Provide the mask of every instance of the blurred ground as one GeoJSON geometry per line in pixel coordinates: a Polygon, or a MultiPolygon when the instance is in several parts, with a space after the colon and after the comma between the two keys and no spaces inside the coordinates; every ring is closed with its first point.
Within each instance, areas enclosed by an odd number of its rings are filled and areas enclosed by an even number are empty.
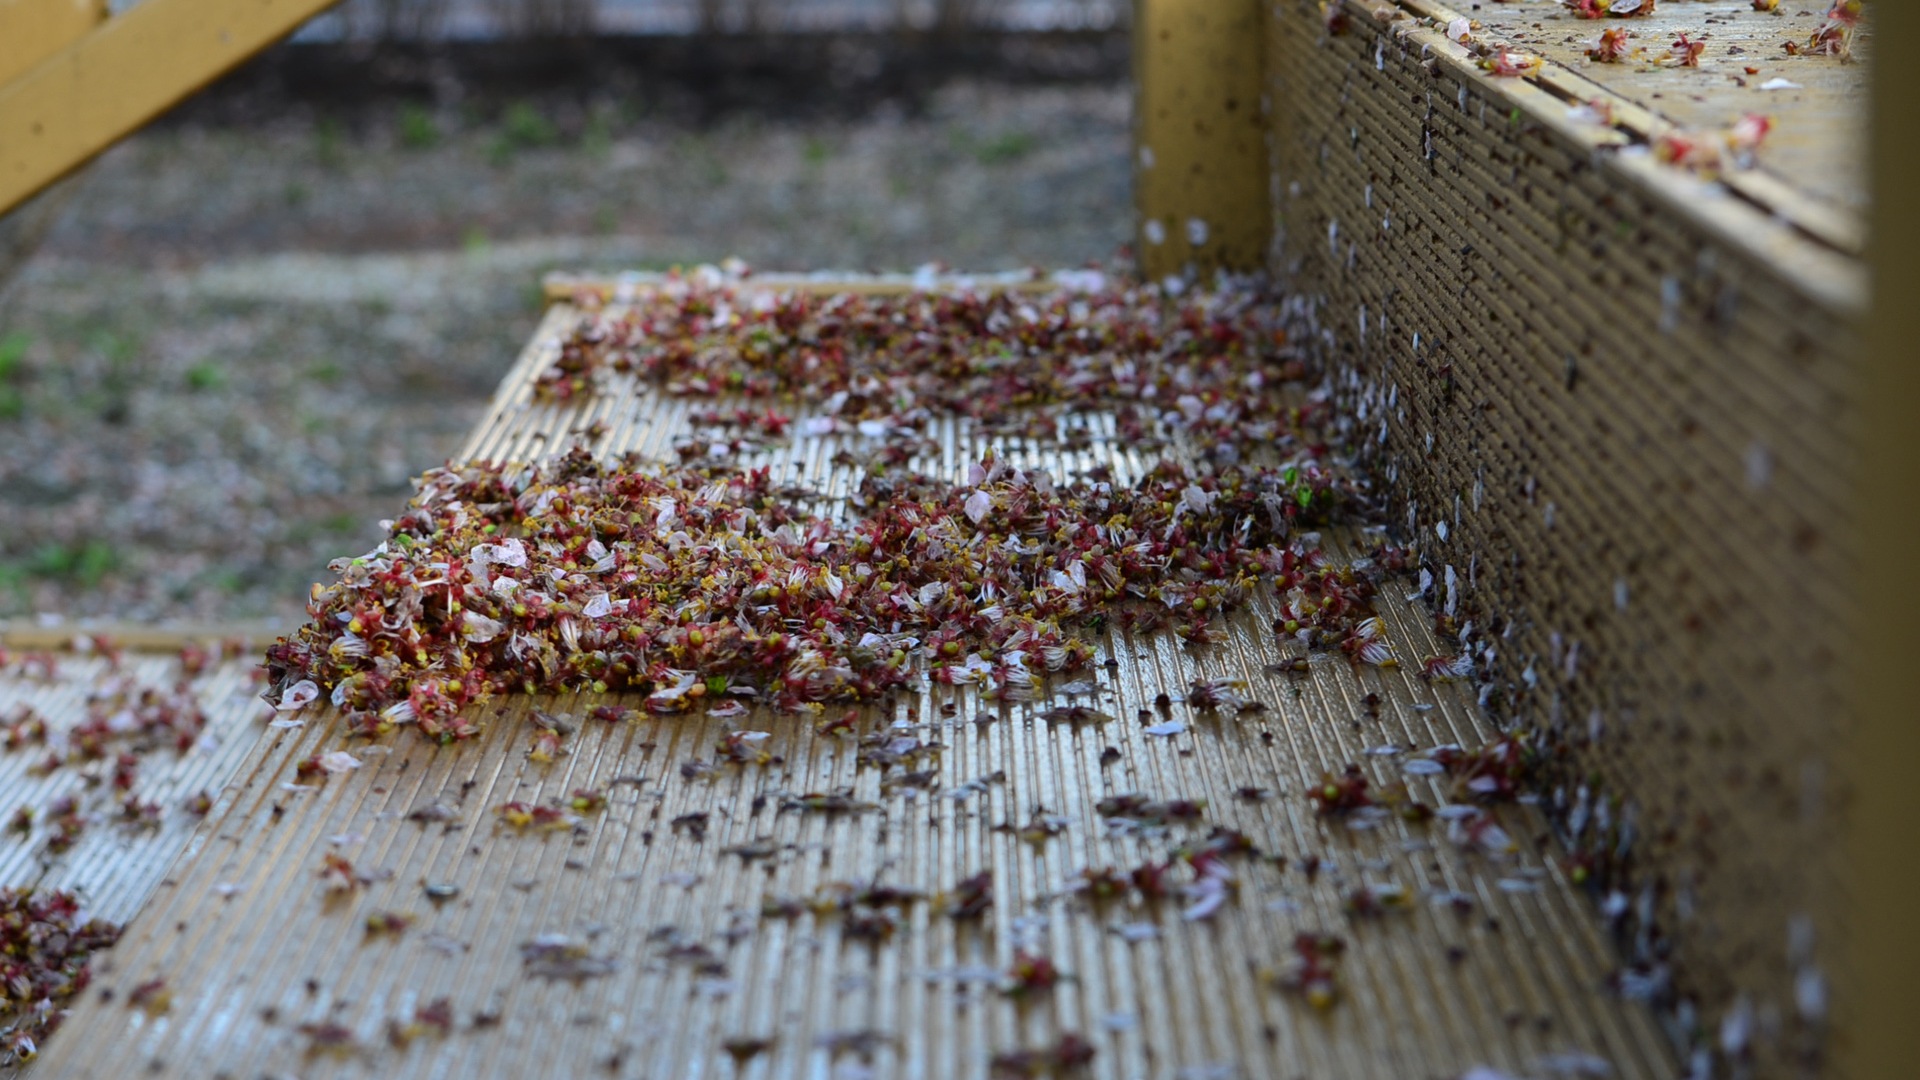
{"type": "Polygon", "coordinates": [[[1128,90],[1116,80],[1057,85],[960,80],[913,98],[785,116],[764,110],[687,112],[616,94],[530,97],[484,109],[447,101],[359,105],[350,111],[208,109],[135,136],[92,168],[53,234],[0,301],[0,617],[45,614],[130,620],[296,618],[328,559],[365,550],[408,495],[408,478],[452,453],[538,316],[538,275],[551,268],[661,268],[737,255],[766,269],[907,269],[936,259],[966,270],[1069,265],[1112,258],[1128,232],[1128,90]]]}

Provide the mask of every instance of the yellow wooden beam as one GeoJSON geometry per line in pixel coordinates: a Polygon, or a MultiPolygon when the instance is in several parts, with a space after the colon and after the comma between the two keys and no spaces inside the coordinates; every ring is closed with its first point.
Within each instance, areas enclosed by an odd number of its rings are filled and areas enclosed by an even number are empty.
{"type": "Polygon", "coordinates": [[[1248,271],[1264,266],[1272,234],[1265,121],[1263,115],[1264,7],[1258,0],[1138,0],[1134,33],[1136,247],[1142,274],[1152,280],[1178,273],[1205,274],[1217,268],[1248,271]]]}
{"type": "MultiPolygon", "coordinates": [[[[105,0],[0,0],[0,88],[93,31],[109,16],[105,0]]],[[[11,212],[0,205],[0,290],[4,290],[16,271],[29,260],[77,190],[78,178],[44,193],[42,197],[11,212]]]]}
{"type": "Polygon", "coordinates": [[[4,85],[86,34],[106,19],[108,12],[104,0],[0,0],[0,85],[4,85]]]}
{"type": "MultiPolygon", "coordinates": [[[[1862,484],[1859,499],[1862,534],[1860,650],[1856,660],[1860,706],[1850,765],[1854,912],[1849,924],[1852,970],[1838,1004],[1850,1030],[1841,1042],[1842,1075],[1859,1080],[1920,1076],[1920,1026],[1914,1023],[1915,1000],[1920,1000],[1920,925],[1915,924],[1914,899],[1920,896],[1920,852],[1913,835],[1920,818],[1920,784],[1914,780],[1914,763],[1920,760],[1920,709],[1916,709],[1910,665],[1920,652],[1920,482],[1920,364],[1915,363],[1920,331],[1920,206],[1913,191],[1920,169],[1907,106],[1920,96],[1920,77],[1908,64],[1873,63],[1873,201],[1869,248],[1874,280],[1861,392],[1864,428],[1862,484]]],[[[1890,60],[1903,54],[1901,43],[1920,44],[1920,7],[1905,2],[1872,5],[1876,53],[1890,60]]]]}
{"type": "Polygon", "coordinates": [[[336,0],[144,0],[0,88],[0,214],[18,204],[331,5],[336,0]]]}

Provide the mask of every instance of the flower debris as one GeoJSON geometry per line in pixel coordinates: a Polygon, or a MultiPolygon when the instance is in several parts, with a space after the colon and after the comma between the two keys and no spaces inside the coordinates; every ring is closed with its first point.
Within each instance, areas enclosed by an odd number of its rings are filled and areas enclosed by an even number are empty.
{"type": "Polygon", "coordinates": [[[961,416],[983,422],[989,435],[1028,434],[1074,441],[1057,422],[1090,407],[1112,408],[1122,437],[1145,448],[1164,447],[1175,430],[1226,449],[1292,432],[1298,403],[1261,389],[1306,376],[1306,365],[1289,343],[1277,306],[1253,291],[1191,292],[1169,304],[1151,292],[1116,287],[1038,297],[1011,292],[889,297],[736,290],[677,282],[614,310],[588,313],[561,347],[557,361],[536,383],[536,395],[552,399],[613,390],[612,376],[621,374],[673,396],[742,399],[748,406],[696,411],[695,425],[767,439],[785,437],[791,418],[762,403],[803,404],[826,413],[801,422],[812,435],[844,430],[872,438],[918,430],[932,415],[961,416]]]}
{"type": "Polygon", "coordinates": [[[90,954],[115,944],[120,928],[104,921],[84,918],[78,899],[66,892],[0,888],[0,1067],[16,1064],[37,1055],[38,1046],[66,1017],[66,1005],[91,984],[90,954]]]}
{"type": "Polygon", "coordinates": [[[81,793],[60,796],[43,809],[19,806],[7,822],[7,832],[31,838],[39,821],[51,828],[43,847],[56,856],[70,850],[89,826],[111,820],[144,828],[158,823],[164,810],[156,803],[142,799],[136,790],[143,761],[153,753],[186,753],[198,741],[208,721],[195,693],[186,682],[171,686],[142,684],[128,675],[111,677],[87,697],[84,720],[63,732],[52,732],[45,718],[28,705],[18,705],[0,717],[0,751],[34,755],[32,773],[41,777],[71,771],[84,781],[81,793]]]}
{"type": "MultiPolygon", "coordinates": [[[[622,370],[676,395],[798,401],[825,413],[805,422],[815,434],[849,425],[875,438],[912,441],[934,416],[975,416],[986,431],[1059,438],[1066,411],[1101,404],[1130,445],[1152,447],[1178,437],[1199,448],[1208,468],[1162,465],[1130,487],[1096,476],[1069,481],[1013,467],[990,451],[960,478],[938,479],[875,464],[853,498],[867,515],[847,523],[813,515],[808,494],[776,485],[768,472],[708,460],[684,465],[597,462],[581,449],[538,466],[471,464],[434,469],[376,550],[332,565],[339,578],[311,590],[311,623],[269,650],[270,702],[325,692],[359,733],[410,723],[446,742],[478,734],[474,705],[514,691],[638,691],[649,713],[738,712],[753,701],[787,712],[874,700],[917,680],[982,685],[1003,701],[1034,698],[1051,674],[1083,670],[1095,656],[1085,634],[1113,623],[1142,633],[1168,627],[1192,643],[1210,641],[1220,616],[1266,585],[1285,598],[1288,633],[1309,646],[1339,646],[1369,663],[1392,657],[1368,619],[1375,581],[1367,568],[1333,565],[1306,529],[1334,521],[1361,494],[1327,467],[1313,429],[1326,406],[1275,390],[1305,372],[1273,310],[1250,293],[1194,294],[1165,310],[1147,294],[1118,289],[1039,300],[1020,296],[864,298],[755,293],[682,285],[618,312],[589,314],[560,351],[575,377],[546,381],[552,395],[583,394],[622,370]],[[1254,445],[1291,451],[1284,465],[1244,464],[1254,445]]],[[[758,405],[727,415],[771,437],[786,429],[758,405]]],[[[552,757],[558,737],[536,742],[536,760],[552,757]]]]}
{"type": "Polygon", "coordinates": [[[846,527],[813,517],[779,497],[764,471],[605,468],[575,454],[546,469],[514,470],[475,465],[437,470],[384,544],[364,558],[336,562],[340,580],[314,589],[311,623],[270,649],[271,700],[303,680],[329,687],[333,704],[379,724],[417,723],[426,735],[450,741],[479,733],[471,706],[514,691],[639,691],[650,713],[683,713],[729,695],[761,700],[785,712],[879,698],[924,672],[937,683],[984,683],[1000,699],[1030,700],[1046,675],[1088,667],[1094,650],[1080,633],[1111,620],[1146,631],[1172,623],[1185,638],[1205,640],[1218,613],[1238,607],[1262,583],[1287,596],[1297,635],[1366,653],[1378,625],[1366,620],[1375,583],[1363,569],[1335,565],[1292,529],[1322,521],[1341,496],[1331,475],[1309,463],[1282,469],[1239,467],[1197,478],[1169,465],[1128,490],[1101,483],[1057,487],[987,458],[971,487],[918,479],[913,493],[846,527]]]}
{"type": "MultiPolygon", "coordinates": [[[[182,648],[177,673],[162,679],[139,677],[123,666],[120,647],[104,635],[76,636],[71,649],[105,659],[105,672],[88,679],[78,722],[60,726],[27,703],[0,710],[0,752],[28,756],[27,774],[36,778],[69,777],[79,782],[42,805],[21,804],[6,815],[0,842],[37,843],[44,858],[66,855],[94,826],[122,825],[127,837],[151,835],[168,809],[141,795],[146,766],[163,755],[186,755],[202,740],[209,722],[196,683],[218,661],[242,654],[245,645],[236,641],[182,648]]],[[[91,983],[91,955],[114,944],[120,931],[113,923],[86,917],[81,900],[67,891],[0,886],[0,1071],[30,1059],[67,1014],[67,1004],[91,983]]],[[[48,683],[72,677],[52,652],[14,653],[0,647],[0,674],[48,683]]],[[[132,988],[129,1003],[155,1014],[165,1012],[170,995],[162,978],[132,988]]],[[[185,817],[200,818],[212,809],[213,797],[201,790],[170,807],[185,817]]]]}
{"type": "Polygon", "coordinates": [[[1078,1075],[1088,1067],[1096,1055],[1096,1049],[1083,1037],[1076,1033],[1066,1032],[1051,1046],[996,1054],[990,1062],[990,1075],[995,1077],[1018,1078],[1049,1077],[1078,1075]]]}
{"type": "Polygon", "coordinates": [[[713,695],[749,696],[791,713],[834,701],[872,701],[924,673],[938,683],[984,683],[999,699],[1030,700],[1046,675],[1086,668],[1095,653],[1080,631],[1106,623],[1149,631],[1171,623],[1184,638],[1206,641],[1210,623],[1264,583],[1287,597],[1291,633],[1379,662],[1378,623],[1368,620],[1375,581],[1365,569],[1335,565],[1292,529],[1321,521],[1341,497],[1333,477],[1310,463],[1279,469],[1237,466],[1199,478],[1168,465],[1129,490],[1102,483],[1058,487],[987,458],[970,488],[919,478],[913,500],[899,498],[848,527],[817,519],[781,499],[764,471],[604,468],[577,453],[548,468],[523,470],[470,466],[437,470],[384,544],[364,558],[337,562],[339,582],[314,588],[311,623],[270,649],[271,699],[302,681],[321,683],[356,725],[417,723],[426,735],[450,741],[479,733],[470,706],[513,691],[639,691],[654,714],[688,712],[713,695]]]}

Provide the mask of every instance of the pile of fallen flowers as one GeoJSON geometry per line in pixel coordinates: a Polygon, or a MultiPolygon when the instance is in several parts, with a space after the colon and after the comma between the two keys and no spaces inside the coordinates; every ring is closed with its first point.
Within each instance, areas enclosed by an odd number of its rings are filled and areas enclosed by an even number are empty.
{"type": "Polygon", "coordinates": [[[765,470],[607,467],[578,451],[545,467],[456,466],[428,473],[412,506],[371,554],[337,562],[338,581],[312,590],[310,623],[269,649],[270,701],[290,710],[327,696],[364,735],[415,722],[426,736],[453,740],[478,734],[476,704],[511,692],[639,692],[655,714],[707,706],[727,715],[757,701],[787,712],[875,699],[910,683],[979,684],[1004,701],[1036,697],[1047,675],[1084,668],[1095,656],[1087,635],[1112,625],[1138,634],[1167,629],[1194,643],[1209,640],[1222,613],[1241,606],[1257,587],[1274,588],[1284,608],[1275,628],[1305,646],[1346,647],[1358,660],[1386,661],[1371,612],[1375,566],[1334,563],[1302,527],[1326,523],[1348,496],[1348,487],[1311,461],[1193,475],[1167,464],[1129,488],[1096,481],[1061,484],[990,457],[972,467],[966,484],[912,478],[867,516],[846,524],[810,515],[782,495],[765,470]]]}
{"type": "Polygon", "coordinates": [[[1150,289],[1115,287],[1038,296],[1010,291],[888,297],[740,289],[677,281],[620,306],[584,315],[535,384],[536,397],[552,401],[609,391],[623,374],[671,396],[739,399],[745,406],[699,414],[709,427],[746,429],[747,439],[718,431],[707,443],[719,457],[731,443],[783,435],[791,419],[773,406],[799,404],[818,414],[806,421],[801,435],[853,431],[873,437],[920,428],[930,416],[967,416],[989,433],[1053,436],[1061,414],[1097,408],[1111,413],[1119,435],[1138,448],[1160,448],[1178,431],[1201,456],[1236,460],[1239,447],[1295,434],[1304,404],[1270,390],[1305,377],[1307,368],[1287,333],[1285,305],[1255,290],[1192,291],[1171,300],[1150,289]]]}
{"type": "Polygon", "coordinates": [[[40,1044],[64,1018],[66,1004],[85,989],[90,982],[89,959],[94,951],[110,947],[118,937],[118,928],[104,921],[83,919],[77,899],[64,892],[0,888],[0,1068],[34,1057],[40,1044]]]}
{"type": "Polygon", "coordinates": [[[326,696],[364,736],[415,722],[427,736],[452,740],[478,733],[475,704],[512,692],[638,692],[656,714],[706,707],[728,716],[759,702],[786,711],[873,700],[916,681],[981,685],[1002,701],[1036,697],[1049,674],[1081,669],[1095,657],[1090,636],[1110,627],[1205,643],[1258,586],[1276,589],[1284,609],[1274,629],[1306,647],[1342,647],[1358,661],[1392,662],[1370,610],[1377,566],[1333,564],[1308,531],[1365,502],[1358,487],[1331,471],[1314,433],[1326,410],[1325,395],[1283,392],[1307,374],[1286,333],[1285,305],[1253,290],[1194,291],[1173,299],[1149,289],[869,297],[762,291],[676,280],[623,306],[587,313],[536,385],[540,397],[606,392],[621,371],[668,394],[718,399],[696,415],[757,440],[784,437],[789,421],[774,405],[804,406],[801,435],[855,434],[888,446],[915,441],[935,416],[974,417],[982,433],[1053,437],[1064,414],[1099,406],[1131,449],[1183,443],[1190,466],[1163,463],[1130,487],[1097,470],[1072,480],[1014,468],[990,452],[961,478],[936,479],[885,466],[872,469],[849,499],[853,522],[810,513],[809,493],[775,485],[768,472],[717,462],[744,441],[717,437],[703,464],[607,466],[579,450],[537,466],[466,463],[432,471],[378,549],[332,565],[339,579],[312,589],[309,624],[268,650],[269,702],[293,710],[326,696]]]}

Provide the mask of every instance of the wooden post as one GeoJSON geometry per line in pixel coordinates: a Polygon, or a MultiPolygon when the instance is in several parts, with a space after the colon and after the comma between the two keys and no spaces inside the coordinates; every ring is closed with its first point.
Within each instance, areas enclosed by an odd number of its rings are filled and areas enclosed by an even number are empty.
{"type": "Polygon", "coordinates": [[[1136,250],[1142,275],[1153,281],[1172,274],[1208,274],[1217,269],[1249,271],[1264,267],[1272,234],[1269,198],[1269,165],[1262,103],[1265,20],[1260,0],[1138,0],[1134,29],[1136,250]]]}
{"type": "Polygon", "coordinates": [[[108,11],[104,0],[0,0],[0,85],[4,85],[86,34],[107,18],[108,11]]]}
{"type": "MultiPolygon", "coordinates": [[[[105,0],[0,0],[0,88],[88,34],[109,16],[105,0]]],[[[40,197],[10,210],[0,203],[0,294],[4,294],[15,273],[26,263],[55,224],[78,188],[78,177],[70,177],[68,182],[43,191],[40,197]]]]}
{"type": "MultiPolygon", "coordinates": [[[[0,88],[0,214],[28,198],[331,5],[336,0],[146,0],[32,66],[0,88]]],[[[4,11],[10,16],[33,5],[13,0],[4,11]]],[[[13,44],[0,38],[0,48],[13,44]]]]}
{"type": "Polygon", "coordinates": [[[1920,699],[1910,669],[1920,649],[1920,428],[1920,238],[1920,207],[1913,188],[1920,171],[1908,106],[1920,96],[1920,75],[1898,60],[1901,42],[1920,45],[1920,9],[1908,2],[1871,5],[1877,62],[1872,65],[1872,219],[1870,259],[1874,280],[1861,385],[1864,428],[1860,518],[1863,527],[1857,663],[1859,703],[1849,771],[1854,784],[1850,814],[1853,911],[1849,931],[1852,972],[1841,984],[1838,1006],[1846,1027],[1839,1045],[1843,1075],[1859,1080],[1920,1076],[1920,1023],[1915,1022],[1920,992],[1920,846],[1920,782],[1914,775],[1920,756],[1920,699]]]}

